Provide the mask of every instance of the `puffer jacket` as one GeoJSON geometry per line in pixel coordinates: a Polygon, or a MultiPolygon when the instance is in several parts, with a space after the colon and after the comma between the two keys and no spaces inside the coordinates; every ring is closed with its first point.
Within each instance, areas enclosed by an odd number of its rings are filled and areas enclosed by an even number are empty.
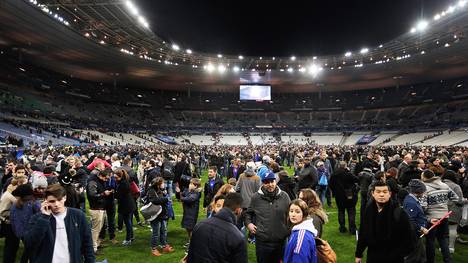
{"type": "Polygon", "coordinates": [[[252,197],[250,205],[245,214],[245,225],[252,223],[257,226],[256,237],[257,241],[268,243],[283,243],[289,233],[286,223],[290,200],[289,196],[283,191],[277,187],[274,197],[270,200],[265,194],[265,191],[262,186],[252,197]]]}

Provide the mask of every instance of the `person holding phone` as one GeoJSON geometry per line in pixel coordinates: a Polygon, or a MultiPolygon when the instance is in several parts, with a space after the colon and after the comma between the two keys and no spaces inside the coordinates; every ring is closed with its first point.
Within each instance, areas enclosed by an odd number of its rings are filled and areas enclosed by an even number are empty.
{"type": "Polygon", "coordinates": [[[59,184],[54,184],[49,186],[45,192],[46,199],[41,204],[40,213],[33,215],[29,223],[26,227],[24,237],[25,247],[31,252],[31,263],[44,262],[59,262],[63,263],[72,262],[76,262],[95,263],[95,257],[93,251],[93,243],[89,226],[84,213],[78,209],[65,207],[66,195],[66,190],[59,184]]]}
{"type": "Polygon", "coordinates": [[[99,245],[99,234],[103,226],[104,222],[104,217],[106,205],[106,197],[112,194],[115,190],[106,190],[105,186],[105,182],[108,181],[113,171],[109,168],[99,171],[98,175],[93,174],[89,177],[86,191],[90,207],[89,212],[91,219],[92,225],[91,230],[94,250],[95,254],[99,245]]]}

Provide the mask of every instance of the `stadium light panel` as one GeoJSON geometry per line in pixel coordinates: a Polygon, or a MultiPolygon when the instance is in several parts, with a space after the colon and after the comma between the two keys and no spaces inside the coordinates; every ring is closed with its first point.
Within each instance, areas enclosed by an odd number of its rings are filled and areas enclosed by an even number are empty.
{"type": "Polygon", "coordinates": [[[233,69],[234,72],[239,72],[240,70],[241,69],[237,66],[234,66],[233,69]]]}
{"type": "Polygon", "coordinates": [[[223,57],[222,54],[218,54],[217,56],[218,58],[222,58],[223,57]]]}
{"type": "Polygon", "coordinates": [[[224,65],[220,64],[217,68],[219,73],[224,73],[226,71],[226,67],[224,65]]]}
{"type": "Polygon", "coordinates": [[[209,65],[204,66],[205,70],[211,73],[212,72],[213,72],[215,68],[212,64],[207,64],[209,65]]]}
{"type": "Polygon", "coordinates": [[[321,72],[323,68],[314,64],[313,64],[309,66],[309,73],[314,77],[315,77],[321,72]]]}
{"type": "Polygon", "coordinates": [[[192,54],[192,50],[191,49],[187,49],[186,52],[188,54],[192,54]]]}
{"type": "Polygon", "coordinates": [[[419,31],[424,31],[426,28],[427,30],[427,28],[429,24],[427,21],[423,20],[422,20],[418,22],[416,26],[416,29],[419,31]]]}
{"type": "Polygon", "coordinates": [[[369,51],[369,49],[367,48],[362,48],[360,52],[362,54],[367,54],[369,51]]]}
{"type": "Polygon", "coordinates": [[[172,44],[172,49],[176,51],[180,50],[180,47],[176,44],[172,44]]]}
{"type": "Polygon", "coordinates": [[[296,59],[296,57],[295,56],[291,56],[290,60],[291,59],[293,61],[297,60],[296,59]]]}
{"type": "Polygon", "coordinates": [[[132,2],[127,0],[126,3],[125,1],[127,7],[132,14],[136,16],[139,13],[137,8],[136,7],[132,2]]]}
{"type": "Polygon", "coordinates": [[[352,54],[353,53],[349,51],[345,53],[345,57],[350,57],[352,54]]]}
{"type": "Polygon", "coordinates": [[[292,67],[290,68],[288,68],[287,71],[291,73],[294,71],[292,67]]]}
{"type": "Polygon", "coordinates": [[[239,55],[238,58],[239,60],[243,60],[245,58],[241,55],[239,55]]]}

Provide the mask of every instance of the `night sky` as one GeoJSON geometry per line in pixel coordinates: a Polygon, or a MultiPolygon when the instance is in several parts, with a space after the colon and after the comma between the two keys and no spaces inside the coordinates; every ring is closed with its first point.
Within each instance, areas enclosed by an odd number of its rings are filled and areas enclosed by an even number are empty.
{"type": "Polygon", "coordinates": [[[431,20],[434,14],[445,9],[457,1],[439,0],[349,0],[345,1],[293,0],[271,1],[237,0],[232,1],[222,0],[133,0],[144,16],[148,18],[153,31],[167,41],[175,42],[185,49],[189,48],[195,51],[236,55],[269,56],[304,56],[340,54],[348,50],[357,51],[363,46],[374,47],[408,31],[422,16],[431,20]]]}

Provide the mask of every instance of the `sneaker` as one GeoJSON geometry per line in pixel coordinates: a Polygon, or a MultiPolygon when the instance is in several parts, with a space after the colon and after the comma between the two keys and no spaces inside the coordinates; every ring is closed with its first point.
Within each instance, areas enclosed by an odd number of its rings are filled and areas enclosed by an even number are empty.
{"type": "Polygon", "coordinates": [[[452,255],[455,251],[455,249],[453,248],[449,248],[450,255],[451,253],[452,255]]]}
{"type": "Polygon", "coordinates": [[[188,248],[190,244],[189,242],[183,245],[184,248],[188,248]]]}
{"type": "Polygon", "coordinates": [[[255,242],[255,238],[248,238],[248,243],[253,244],[255,244],[256,240],[255,242]]]}
{"type": "Polygon", "coordinates": [[[161,256],[162,255],[158,250],[157,248],[153,249],[152,248],[152,253],[150,253],[154,256],[161,256]]]}
{"type": "Polygon", "coordinates": [[[170,253],[174,252],[174,249],[169,245],[167,245],[163,247],[162,252],[166,253],[170,253]]]}
{"type": "Polygon", "coordinates": [[[342,233],[346,233],[347,232],[347,228],[342,226],[340,227],[339,228],[339,232],[342,233]]]}
{"type": "Polygon", "coordinates": [[[461,239],[463,238],[458,237],[456,240],[458,243],[463,244],[468,244],[468,241],[461,239]]]}
{"type": "Polygon", "coordinates": [[[123,246],[128,246],[132,244],[132,241],[130,240],[124,240],[122,243],[123,246]]]}
{"type": "Polygon", "coordinates": [[[95,251],[94,254],[95,256],[99,256],[104,255],[103,251],[100,249],[99,249],[95,251]]]}
{"type": "Polygon", "coordinates": [[[137,225],[141,227],[145,226],[144,225],[144,223],[140,221],[141,222],[137,222],[137,225]]]}
{"type": "Polygon", "coordinates": [[[123,229],[118,229],[118,232],[121,233],[123,232],[123,229]]]}

